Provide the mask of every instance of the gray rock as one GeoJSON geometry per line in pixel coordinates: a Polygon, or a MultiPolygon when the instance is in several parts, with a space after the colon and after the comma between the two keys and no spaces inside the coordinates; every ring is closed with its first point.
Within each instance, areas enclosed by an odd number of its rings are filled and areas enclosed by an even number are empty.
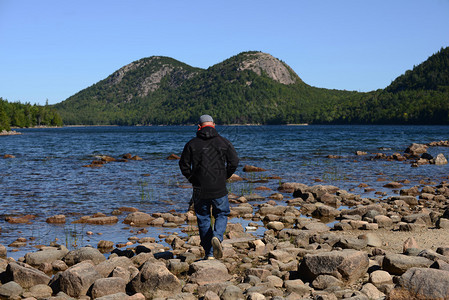
{"type": "Polygon", "coordinates": [[[33,297],[37,299],[47,299],[51,296],[53,292],[50,286],[42,284],[38,284],[30,288],[29,291],[30,297],[33,297]]]}
{"type": "Polygon", "coordinates": [[[379,212],[380,214],[385,215],[386,213],[386,209],[384,208],[379,204],[372,204],[368,205],[360,205],[355,208],[351,209],[345,209],[341,210],[341,215],[357,215],[361,216],[365,215],[368,211],[373,210],[375,210],[379,212]]]}
{"type": "Polygon", "coordinates": [[[389,299],[449,299],[449,272],[447,271],[427,268],[411,268],[400,277],[398,285],[389,295],[389,299]]]}
{"type": "Polygon", "coordinates": [[[305,255],[303,260],[300,265],[299,272],[308,280],[313,281],[318,275],[331,275],[347,283],[353,283],[367,272],[369,264],[368,254],[362,251],[351,250],[347,250],[326,252],[314,254],[309,254],[305,255]]]}
{"type": "Polygon", "coordinates": [[[266,298],[263,294],[256,292],[255,292],[248,294],[248,295],[246,299],[249,300],[265,300],[266,298]]]}
{"type": "Polygon", "coordinates": [[[349,249],[360,250],[366,247],[367,245],[367,240],[349,237],[342,237],[339,242],[338,242],[334,245],[343,249],[349,249]]]}
{"type": "Polygon", "coordinates": [[[258,212],[259,214],[263,216],[270,215],[278,215],[276,216],[284,215],[285,212],[287,208],[286,206],[278,206],[264,205],[266,206],[261,206],[258,212]]]}
{"type": "Polygon", "coordinates": [[[436,251],[437,253],[445,256],[449,256],[449,246],[444,246],[442,247],[438,247],[436,251]]]}
{"type": "Polygon", "coordinates": [[[262,282],[260,278],[254,275],[247,275],[244,280],[245,283],[249,283],[250,285],[254,286],[262,282]]]}
{"type": "Polygon", "coordinates": [[[56,271],[64,271],[68,269],[68,268],[67,264],[64,261],[60,260],[56,260],[51,263],[51,265],[53,270],[56,271]]]}
{"type": "Polygon", "coordinates": [[[137,293],[142,293],[146,298],[169,297],[177,294],[181,292],[181,283],[178,278],[171,273],[166,267],[164,263],[159,262],[147,261],[142,267],[138,275],[132,279],[128,286],[129,286],[131,290],[137,293]]]}
{"type": "Polygon", "coordinates": [[[401,190],[401,193],[406,193],[404,194],[410,193],[410,195],[393,196],[389,199],[395,203],[400,204],[394,201],[402,201],[406,203],[408,205],[414,205],[412,206],[418,205],[418,200],[416,197],[419,193],[417,189],[412,191],[406,190],[401,190]]]}
{"type": "MultiPolygon", "coordinates": [[[[126,293],[122,292],[120,293],[118,293],[106,295],[101,297],[95,298],[97,300],[118,300],[129,299],[129,297],[126,293]]],[[[144,299],[144,297],[142,298],[137,298],[140,299],[144,299]]]]}
{"type": "Polygon", "coordinates": [[[449,271],[449,263],[446,262],[441,260],[438,260],[434,262],[430,267],[431,268],[438,269],[442,270],[449,271]]]}
{"type": "Polygon", "coordinates": [[[246,274],[247,276],[252,275],[258,277],[261,281],[265,281],[267,277],[271,275],[271,273],[269,270],[262,268],[251,268],[246,270],[246,274]]]}
{"type": "Polygon", "coordinates": [[[326,232],[330,230],[330,227],[323,223],[319,222],[309,222],[305,224],[304,223],[303,229],[304,229],[317,232],[326,232]]]}
{"type": "Polygon", "coordinates": [[[68,252],[66,256],[64,256],[63,261],[69,266],[71,266],[79,263],[83,261],[90,260],[95,264],[98,264],[106,260],[105,256],[101,253],[98,249],[90,247],[82,247],[82,248],[74,250],[68,252]]]}
{"type": "Polygon", "coordinates": [[[388,272],[381,270],[376,270],[370,274],[369,281],[377,287],[378,287],[385,284],[392,284],[393,282],[392,277],[388,272]]]}
{"type": "Polygon", "coordinates": [[[5,298],[13,299],[20,296],[23,292],[23,288],[17,283],[13,281],[10,281],[0,286],[0,297],[5,298]]]}
{"type": "Polygon", "coordinates": [[[187,262],[183,262],[179,259],[170,259],[168,262],[167,269],[168,267],[169,271],[176,275],[184,273],[188,271],[189,269],[189,265],[187,262]]]}
{"type": "Polygon", "coordinates": [[[282,250],[272,250],[274,251],[270,251],[268,255],[270,257],[268,258],[273,258],[283,263],[287,263],[295,259],[296,256],[286,251],[282,250]]]}
{"type": "MultiPolygon", "coordinates": [[[[7,250],[5,246],[1,244],[0,245],[0,258],[6,258],[7,254],[7,250]]],[[[1,227],[0,230],[1,232],[1,227]]]]}
{"type": "Polygon", "coordinates": [[[121,267],[125,269],[127,269],[133,265],[132,261],[129,258],[121,256],[119,257],[114,257],[100,263],[95,266],[95,268],[99,274],[100,273],[103,277],[108,277],[113,270],[117,267],[121,267]]]}
{"type": "Polygon", "coordinates": [[[5,276],[8,280],[6,281],[14,281],[20,285],[21,287],[26,289],[38,284],[48,284],[51,278],[44,273],[26,264],[18,262],[9,263],[5,272],[5,276]]]}
{"type": "Polygon", "coordinates": [[[91,295],[94,299],[108,295],[120,293],[125,293],[126,291],[126,286],[127,282],[124,279],[116,277],[111,277],[107,278],[101,278],[96,280],[92,286],[91,295]]]}
{"type": "Polygon", "coordinates": [[[69,251],[65,246],[62,245],[58,248],[44,248],[43,250],[35,252],[27,253],[25,256],[25,262],[30,265],[34,266],[38,266],[44,263],[52,263],[57,260],[61,260],[69,251]]]}
{"type": "Polygon", "coordinates": [[[230,279],[230,276],[226,267],[223,263],[218,260],[202,260],[204,261],[199,261],[191,264],[189,272],[191,274],[190,279],[191,282],[201,285],[215,283],[224,282],[230,279]],[[212,277],[211,274],[215,274],[212,277]]]}
{"type": "Polygon", "coordinates": [[[446,262],[449,263],[449,256],[442,255],[434,251],[429,249],[424,249],[426,250],[422,250],[418,255],[418,256],[427,258],[428,259],[434,261],[441,260],[446,262]]]}
{"type": "Polygon", "coordinates": [[[409,153],[412,155],[419,155],[427,152],[427,145],[423,144],[413,143],[405,150],[405,153],[409,153]]]}
{"type": "Polygon", "coordinates": [[[280,277],[272,275],[271,275],[266,278],[266,280],[267,282],[274,287],[279,288],[281,288],[282,287],[284,282],[280,277]]]}
{"type": "Polygon", "coordinates": [[[232,285],[232,283],[228,282],[221,282],[208,284],[197,286],[196,290],[197,290],[198,295],[200,298],[204,296],[208,291],[211,291],[218,295],[222,294],[225,289],[230,285],[232,285]]]}
{"type": "Polygon", "coordinates": [[[382,245],[382,241],[379,237],[379,236],[373,233],[369,233],[361,235],[358,238],[366,241],[367,246],[374,247],[381,247],[382,245]]]}
{"type": "Polygon", "coordinates": [[[437,155],[437,157],[433,158],[431,162],[436,165],[444,165],[448,163],[447,158],[446,160],[445,156],[441,153],[437,155]]]}
{"type": "Polygon", "coordinates": [[[57,293],[56,296],[50,297],[47,299],[52,300],[75,300],[75,298],[73,298],[61,291],[57,293]]]}
{"type": "Polygon", "coordinates": [[[287,280],[284,282],[284,286],[287,292],[298,294],[301,297],[307,297],[311,294],[312,290],[313,289],[309,286],[305,284],[299,279],[295,280],[287,280]]]}
{"type": "Polygon", "coordinates": [[[282,231],[280,230],[284,229],[284,224],[282,222],[276,221],[271,221],[273,222],[269,222],[266,227],[268,229],[272,229],[276,231],[282,231]]]}
{"type": "Polygon", "coordinates": [[[223,300],[233,300],[242,299],[244,298],[242,290],[236,286],[232,285],[228,285],[220,296],[220,299],[223,300]]]}
{"type": "Polygon", "coordinates": [[[388,228],[392,226],[393,224],[393,220],[387,216],[383,215],[378,215],[374,217],[374,222],[378,224],[379,228],[388,228]]]}
{"type": "Polygon", "coordinates": [[[365,283],[360,291],[368,297],[368,299],[383,299],[385,298],[385,294],[378,290],[376,286],[371,283],[365,283]]]}
{"type": "Polygon", "coordinates": [[[442,229],[449,229],[449,219],[443,218],[439,218],[436,224],[437,228],[442,229]]]}
{"type": "Polygon", "coordinates": [[[133,226],[142,226],[147,225],[154,219],[151,215],[141,212],[132,212],[127,216],[123,222],[123,223],[132,225],[133,226]]]}
{"type": "Polygon", "coordinates": [[[424,267],[428,268],[434,262],[424,257],[413,256],[409,256],[400,254],[388,254],[383,258],[382,268],[389,273],[395,275],[401,275],[409,269],[413,267],[424,267]]]}
{"type": "Polygon", "coordinates": [[[319,205],[316,210],[312,213],[314,216],[321,217],[333,218],[338,216],[340,215],[340,211],[335,208],[332,207],[327,205],[319,205]]]}
{"type": "Polygon", "coordinates": [[[324,290],[333,287],[341,287],[345,284],[342,281],[333,276],[329,275],[319,275],[312,283],[313,288],[320,290],[324,290]]]}
{"type": "Polygon", "coordinates": [[[415,223],[419,221],[420,220],[424,222],[425,224],[429,226],[432,225],[432,222],[429,214],[425,213],[418,213],[416,214],[412,214],[402,217],[402,221],[409,223],[415,223]]]}
{"type": "Polygon", "coordinates": [[[68,295],[72,297],[78,298],[86,295],[89,289],[96,280],[103,277],[97,272],[95,268],[91,263],[92,262],[81,262],[71,267],[65,271],[60,273],[59,282],[59,287],[56,287],[57,291],[62,291],[68,295]]]}
{"type": "Polygon", "coordinates": [[[205,300],[220,300],[220,299],[219,295],[214,292],[209,290],[209,291],[206,292],[203,298],[205,300]]]}

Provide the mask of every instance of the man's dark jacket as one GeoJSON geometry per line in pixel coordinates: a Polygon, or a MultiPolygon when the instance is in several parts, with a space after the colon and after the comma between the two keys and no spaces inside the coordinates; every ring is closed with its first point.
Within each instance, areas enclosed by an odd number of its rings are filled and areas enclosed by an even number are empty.
{"type": "Polygon", "coordinates": [[[200,188],[200,199],[213,199],[222,197],[227,195],[226,181],[235,171],[238,165],[239,160],[236,152],[231,142],[219,135],[215,128],[207,126],[196,132],[196,137],[189,141],[184,147],[179,164],[182,173],[192,184],[194,188],[200,188]]]}

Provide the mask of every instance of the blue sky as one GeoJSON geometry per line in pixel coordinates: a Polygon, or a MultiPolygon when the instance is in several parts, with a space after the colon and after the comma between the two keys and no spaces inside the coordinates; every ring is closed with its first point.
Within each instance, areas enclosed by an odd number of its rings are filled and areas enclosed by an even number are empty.
{"type": "Polygon", "coordinates": [[[195,67],[207,68],[243,51],[256,50],[268,53],[285,62],[309,85],[332,89],[368,91],[386,87],[398,76],[424,61],[443,47],[449,46],[449,0],[380,0],[374,1],[352,0],[279,0],[275,1],[255,0],[200,1],[170,0],[161,1],[149,0],[80,0],[76,1],[30,0],[0,0],[0,97],[11,102],[17,101],[44,104],[46,100],[51,104],[60,102],[81,90],[103,79],[126,64],[139,59],[155,55],[168,56],[195,67]]]}

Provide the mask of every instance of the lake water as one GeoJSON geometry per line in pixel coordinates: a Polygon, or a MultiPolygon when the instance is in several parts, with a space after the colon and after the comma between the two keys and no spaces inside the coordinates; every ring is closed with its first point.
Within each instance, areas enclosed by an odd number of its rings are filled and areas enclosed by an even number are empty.
{"type": "MultiPolygon", "coordinates": [[[[180,173],[177,160],[166,160],[171,153],[180,155],[185,143],[195,135],[196,128],[192,126],[152,126],[148,127],[73,127],[42,129],[21,129],[22,136],[0,136],[0,158],[5,154],[15,155],[12,159],[0,159],[0,196],[2,208],[0,214],[0,244],[6,245],[10,256],[18,257],[25,252],[31,251],[36,244],[48,244],[57,237],[60,243],[71,245],[75,241],[77,245],[96,245],[100,239],[111,240],[117,243],[126,242],[128,237],[133,235],[132,229],[121,223],[126,215],[119,216],[119,224],[104,226],[70,224],[84,215],[90,215],[99,212],[109,215],[113,210],[123,206],[135,207],[146,213],[174,211],[186,212],[191,192],[186,181],[180,173]],[[119,158],[126,153],[141,156],[142,161],[111,162],[100,168],[86,168],[99,154],[119,158]],[[10,224],[5,221],[6,216],[37,215],[31,224],[10,224]],[[46,217],[64,213],[68,219],[65,225],[46,224],[46,217]],[[17,237],[36,238],[25,247],[16,249],[8,247],[17,237]],[[87,230],[95,233],[90,236],[86,235],[87,230]]],[[[448,139],[449,126],[217,126],[218,132],[233,143],[241,160],[237,174],[255,181],[267,176],[279,176],[283,178],[262,183],[239,182],[228,185],[229,190],[237,195],[254,192],[266,197],[275,192],[281,182],[299,182],[310,185],[321,184],[334,185],[366,197],[380,197],[357,186],[361,183],[365,183],[375,190],[388,193],[383,198],[393,195],[394,191],[384,188],[385,182],[411,180],[405,187],[417,185],[423,182],[439,183],[448,179],[448,165],[441,166],[429,165],[412,168],[409,163],[394,161],[372,160],[372,153],[402,153],[412,143],[425,143],[448,139]],[[241,169],[247,164],[265,168],[267,172],[246,174],[241,169]],[[262,192],[253,190],[260,185],[268,187],[273,191],[262,192]],[[368,156],[355,156],[357,150],[368,152],[368,156]],[[341,155],[340,159],[328,159],[326,155],[341,155]]],[[[449,158],[449,148],[431,147],[427,152],[435,156],[440,152],[449,158]]],[[[167,228],[149,228],[148,235],[156,237],[161,233],[170,232],[167,228]]]]}

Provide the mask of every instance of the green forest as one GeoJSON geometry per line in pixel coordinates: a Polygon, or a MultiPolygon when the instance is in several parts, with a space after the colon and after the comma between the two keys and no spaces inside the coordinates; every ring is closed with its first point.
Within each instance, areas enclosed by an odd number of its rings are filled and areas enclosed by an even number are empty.
{"type": "Polygon", "coordinates": [[[360,92],[319,88],[308,85],[285,63],[275,59],[277,68],[284,66],[293,80],[292,84],[285,84],[275,80],[262,68],[260,73],[240,66],[252,64],[261,52],[254,51],[241,53],[206,69],[195,68],[171,58],[158,56],[146,58],[133,62],[100,81],[53,106],[33,106],[16,103],[0,102],[0,121],[7,115],[7,121],[1,122],[11,126],[26,127],[37,125],[61,125],[61,117],[64,124],[89,125],[148,125],[171,124],[194,124],[199,115],[206,113],[213,115],[217,124],[296,124],[300,123],[315,124],[449,124],[449,48],[443,48],[422,63],[397,78],[387,88],[364,93],[360,92]]]}
{"type": "Polygon", "coordinates": [[[23,104],[19,102],[9,102],[1,98],[0,99],[0,131],[5,130],[10,131],[12,127],[20,127],[18,128],[41,126],[62,126],[63,122],[58,112],[53,108],[48,105],[43,106],[33,105],[29,103],[23,104]]]}

